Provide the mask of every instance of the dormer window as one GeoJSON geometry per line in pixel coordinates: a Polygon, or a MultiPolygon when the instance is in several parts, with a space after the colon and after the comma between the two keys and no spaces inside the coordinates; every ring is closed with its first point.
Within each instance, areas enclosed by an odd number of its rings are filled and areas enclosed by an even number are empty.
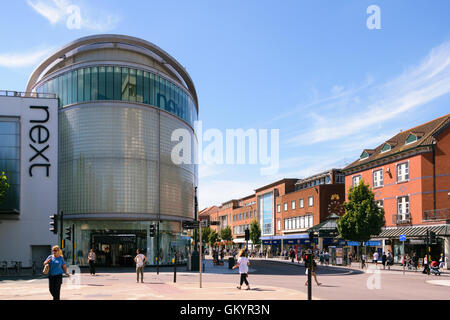
{"type": "Polygon", "coordinates": [[[414,142],[420,139],[420,136],[419,136],[415,134],[411,133],[407,138],[405,144],[409,144],[414,142]]]}
{"type": "Polygon", "coordinates": [[[369,157],[369,153],[367,151],[363,151],[363,152],[360,157],[360,160],[363,160],[368,158],[369,157]]]}
{"type": "Polygon", "coordinates": [[[385,143],[382,148],[381,151],[381,153],[383,153],[391,150],[392,148],[390,144],[386,143],[385,143]]]}

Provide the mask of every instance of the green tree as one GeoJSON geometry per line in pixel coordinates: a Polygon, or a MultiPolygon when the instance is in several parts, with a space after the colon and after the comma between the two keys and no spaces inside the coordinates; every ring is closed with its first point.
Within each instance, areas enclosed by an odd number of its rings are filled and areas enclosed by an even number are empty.
{"type": "Polygon", "coordinates": [[[213,246],[215,242],[219,241],[219,235],[215,230],[211,230],[210,234],[209,235],[208,243],[212,246],[213,246]]]}
{"type": "Polygon", "coordinates": [[[381,228],[385,225],[384,209],[378,206],[374,199],[376,197],[369,186],[364,184],[362,180],[356,187],[351,187],[349,190],[348,202],[344,202],[345,214],[338,220],[337,225],[340,237],[347,240],[365,242],[369,240],[372,236],[377,235],[381,232],[381,228]]]}
{"type": "Polygon", "coordinates": [[[7,181],[7,176],[6,178],[5,172],[0,172],[0,203],[2,202],[8,189],[9,189],[9,185],[7,181]]]}
{"type": "Polygon", "coordinates": [[[209,237],[212,231],[210,227],[204,227],[206,228],[202,228],[202,242],[204,243],[208,243],[209,241],[209,237]]]}
{"type": "Polygon", "coordinates": [[[254,246],[255,245],[260,244],[261,231],[260,226],[257,220],[253,220],[250,226],[249,236],[254,246]]]}
{"type": "Polygon", "coordinates": [[[220,236],[222,240],[227,241],[231,241],[233,239],[232,236],[232,231],[230,227],[228,225],[227,227],[221,230],[221,232],[220,236]]]}

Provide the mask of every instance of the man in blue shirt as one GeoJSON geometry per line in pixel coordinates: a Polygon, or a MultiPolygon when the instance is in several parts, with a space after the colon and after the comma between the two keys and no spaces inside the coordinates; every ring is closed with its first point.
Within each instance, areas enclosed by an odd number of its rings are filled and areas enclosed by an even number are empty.
{"type": "Polygon", "coordinates": [[[49,270],[48,274],[49,280],[49,290],[53,297],[53,300],[60,300],[60,291],[62,283],[62,277],[63,273],[69,276],[64,258],[61,255],[61,249],[57,246],[52,247],[52,254],[45,260],[44,265],[49,265],[49,270]]]}

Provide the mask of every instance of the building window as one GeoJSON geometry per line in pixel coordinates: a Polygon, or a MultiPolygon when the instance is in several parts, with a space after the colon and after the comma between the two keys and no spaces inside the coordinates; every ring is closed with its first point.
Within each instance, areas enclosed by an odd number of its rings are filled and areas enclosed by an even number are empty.
{"type": "Polygon", "coordinates": [[[280,213],[281,211],[281,204],[277,204],[277,212],[280,213]]]}
{"type": "Polygon", "coordinates": [[[373,172],[373,186],[374,188],[383,186],[383,170],[381,169],[382,170],[377,170],[373,172]]]}
{"type": "Polygon", "coordinates": [[[357,175],[359,176],[354,176],[352,179],[352,186],[355,187],[358,185],[361,180],[361,175],[357,175]]]}
{"type": "Polygon", "coordinates": [[[409,180],[409,164],[410,163],[406,162],[397,165],[397,182],[401,182],[409,180]]]}
{"type": "Polygon", "coordinates": [[[304,199],[303,198],[299,200],[299,206],[300,208],[304,208],[304,199]]]}
{"type": "Polygon", "coordinates": [[[287,230],[288,228],[288,219],[284,219],[284,230],[287,230]]]}
{"type": "Polygon", "coordinates": [[[309,218],[309,227],[313,227],[314,223],[313,225],[313,215],[310,215],[309,218]]]}
{"type": "Polygon", "coordinates": [[[383,208],[384,206],[384,201],[382,200],[379,200],[375,201],[378,206],[378,207],[383,208]]]}
{"type": "Polygon", "coordinates": [[[16,119],[12,118],[0,118],[0,172],[4,171],[7,178],[7,182],[10,186],[6,192],[3,200],[0,204],[0,211],[20,211],[20,125],[19,118],[16,119]]]}
{"type": "Polygon", "coordinates": [[[404,196],[402,197],[398,197],[397,200],[397,204],[398,212],[397,210],[398,215],[401,215],[401,220],[404,220],[409,213],[409,196],[404,196]]]}
{"type": "Polygon", "coordinates": [[[281,230],[281,219],[278,219],[277,222],[277,229],[280,230],[281,230]]]}
{"type": "Polygon", "coordinates": [[[313,197],[311,196],[309,197],[308,198],[308,206],[311,206],[309,207],[313,206],[313,197]]]}
{"type": "Polygon", "coordinates": [[[303,229],[305,228],[305,216],[301,216],[303,217],[300,217],[300,228],[303,229]]]}
{"type": "Polygon", "coordinates": [[[294,210],[295,210],[295,207],[296,201],[294,200],[295,201],[291,201],[291,209],[294,210]]]}
{"type": "Polygon", "coordinates": [[[288,209],[288,205],[286,201],[284,204],[284,211],[287,211],[288,209]]]}

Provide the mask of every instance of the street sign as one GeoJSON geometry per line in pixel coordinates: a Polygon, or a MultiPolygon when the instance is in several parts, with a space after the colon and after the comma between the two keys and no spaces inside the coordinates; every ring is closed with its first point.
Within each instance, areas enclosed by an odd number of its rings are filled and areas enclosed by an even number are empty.
{"type": "Polygon", "coordinates": [[[406,235],[400,235],[399,240],[402,241],[406,241],[406,235]]]}
{"type": "Polygon", "coordinates": [[[199,227],[199,221],[184,221],[183,224],[183,228],[186,229],[198,229],[199,227]]]}

